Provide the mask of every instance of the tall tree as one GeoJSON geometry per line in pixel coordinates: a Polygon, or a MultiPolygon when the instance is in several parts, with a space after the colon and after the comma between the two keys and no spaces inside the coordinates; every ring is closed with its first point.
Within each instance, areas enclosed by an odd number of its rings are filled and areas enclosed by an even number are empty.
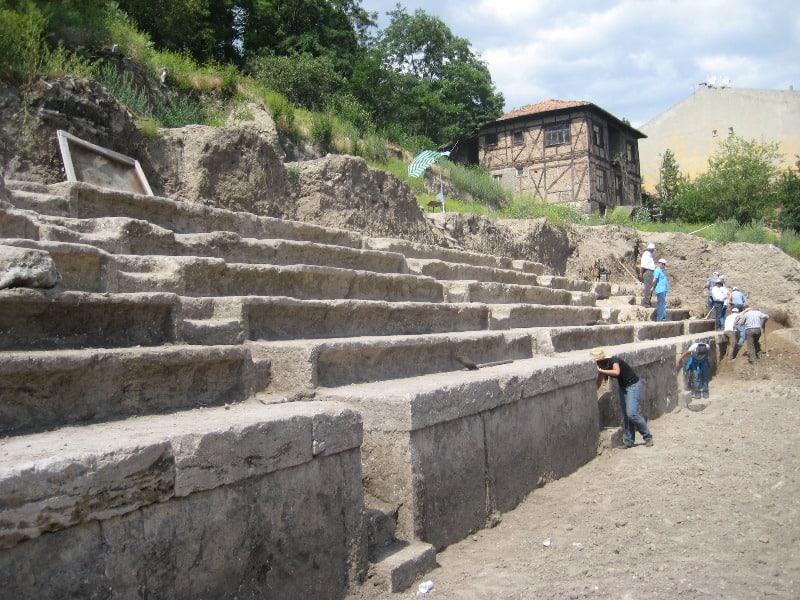
{"type": "Polygon", "coordinates": [[[794,169],[787,169],[781,174],[778,189],[778,201],[780,209],[780,213],[777,221],[779,226],[785,230],[791,229],[800,234],[800,158],[798,158],[794,169]]]}
{"type": "Polygon", "coordinates": [[[364,19],[369,20],[369,15],[360,9],[357,0],[244,0],[239,3],[242,19],[242,46],[247,60],[251,61],[262,55],[289,56],[307,54],[316,57],[328,57],[333,63],[338,73],[347,77],[351,72],[353,63],[360,52],[359,35],[354,27],[354,22],[366,28],[364,19]]]}
{"type": "Polygon", "coordinates": [[[778,165],[780,156],[778,143],[762,143],[735,136],[731,136],[721,142],[716,151],[708,161],[709,170],[682,187],[676,198],[670,200],[670,216],[690,222],[705,222],[733,218],[741,225],[773,215],[777,202],[778,165]]]}
{"type": "Polygon", "coordinates": [[[502,95],[495,90],[488,68],[473,52],[468,41],[453,34],[444,22],[420,9],[410,15],[400,5],[389,13],[391,23],[377,36],[375,47],[381,61],[381,67],[391,74],[383,79],[384,85],[391,86],[377,92],[391,99],[391,112],[410,133],[428,136],[439,144],[451,143],[459,137],[472,134],[480,124],[501,114],[504,101],[502,95]]]}
{"type": "Polygon", "coordinates": [[[117,4],[133,19],[137,27],[148,34],[157,48],[178,52],[187,52],[199,62],[216,61],[222,63],[240,63],[241,57],[238,47],[240,32],[237,28],[238,3],[234,0],[172,0],[168,2],[154,2],[150,0],[117,0],[117,4]]]}

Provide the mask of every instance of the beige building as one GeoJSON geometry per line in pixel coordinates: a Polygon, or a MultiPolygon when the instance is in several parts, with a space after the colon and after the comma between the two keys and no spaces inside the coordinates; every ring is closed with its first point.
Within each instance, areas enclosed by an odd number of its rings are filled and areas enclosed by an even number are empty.
{"type": "Polygon", "coordinates": [[[517,193],[528,193],[554,203],[565,203],[582,212],[604,213],[617,206],[640,204],[641,186],[638,140],[645,135],[590,102],[549,100],[507,113],[481,127],[477,137],[462,150],[468,162],[481,164],[505,188],[517,193]]]}
{"type": "Polygon", "coordinates": [[[644,188],[653,194],[658,183],[662,155],[668,148],[674,154],[681,173],[694,177],[708,170],[708,158],[713,155],[720,140],[734,134],[745,139],[764,143],[778,142],[780,151],[784,156],[783,166],[795,166],[800,154],[800,92],[789,90],[773,90],[741,89],[701,83],[692,95],[643,125],[641,129],[648,137],[639,144],[641,155],[641,170],[644,188]]]}

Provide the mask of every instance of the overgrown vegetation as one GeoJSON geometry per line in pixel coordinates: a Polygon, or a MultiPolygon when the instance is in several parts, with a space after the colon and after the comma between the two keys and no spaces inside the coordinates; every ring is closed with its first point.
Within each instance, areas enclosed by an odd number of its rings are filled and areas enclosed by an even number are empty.
{"type": "MultiPolygon", "coordinates": [[[[301,8],[284,0],[177,0],[168,4],[137,0],[0,0],[0,80],[29,88],[41,75],[95,77],[136,115],[140,129],[153,136],[159,126],[176,127],[191,123],[218,125],[230,114],[239,119],[248,118],[247,102],[259,103],[270,111],[278,128],[293,139],[312,139],[328,151],[353,153],[407,181],[423,206],[433,199],[422,180],[407,178],[407,162],[388,153],[389,142],[411,155],[470,136],[481,123],[500,115],[503,102],[484,63],[473,53],[467,40],[456,37],[442,21],[418,9],[412,15],[399,5],[391,13],[388,28],[377,32],[376,15],[362,10],[359,0],[303,0],[301,8]],[[167,102],[156,101],[131,75],[117,71],[112,62],[97,61],[97,57],[111,50],[138,62],[155,82],[164,74],[167,102]]],[[[556,225],[616,223],[648,231],[683,231],[721,242],[770,243],[800,257],[800,160],[794,169],[777,170],[778,147],[732,136],[721,143],[706,172],[693,180],[682,174],[671,150],[664,151],[656,197],[646,202],[664,217],[654,222],[645,208],[614,210],[604,218],[587,217],[567,205],[548,203],[529,195],[512,196],[483,170],[442,161],[437,168],[470,200],[446,199],[447,211],[472,212],[494,218],[547,218],[556,225]]]]}

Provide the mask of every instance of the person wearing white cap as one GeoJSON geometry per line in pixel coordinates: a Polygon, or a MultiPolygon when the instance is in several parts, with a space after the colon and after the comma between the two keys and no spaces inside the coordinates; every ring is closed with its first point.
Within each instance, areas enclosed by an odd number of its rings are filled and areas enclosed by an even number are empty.
{"type": "Polygon", "coordinates": [[[714,281],[714,285],[711,289],[712,304],[715,314],[715,326],[716,330],[723,330],[726,311],[726,305],[729,295],[729,290],[724,286],[724,281],[721,277],[717,277],[714,281]]]}
{"type": "Polygon", "coordinates": [[[720,277],[720,271],[714,271],[710,277],[706,281],[704,289],[706,296],[706,310],[709,314],[713,306],[713,301],[711,291],[713,289],[716,279],[720,277]]]}
{"type": "Polygon", "coordinates": [[[661,258],[659,260],[653,276],[654,280],[654,289],[657,299],[656,321],[666,321],[666,296],[669,290],[669,284],[665,270],[667,263],[667,259],[661,258]]]}
{"type": "Polygon", "coordinates": [[[651,303],[653,288],[653,281],[654,271],[656,267],[653,255],[653,251],[656,249],[656,245],[650,241],[642,254],[640,264],[639,277],[644,286],[642,302],[642,306],[650,307],[651,303]]]}
{"type": "Polygon", "coordinates": [[[734,286],[732,290],[729,295],[728,304],[732,307],[738,308],[739,311],[743,310],[746,302],[746,298],[744,293],[738,286],[734,286]]]}

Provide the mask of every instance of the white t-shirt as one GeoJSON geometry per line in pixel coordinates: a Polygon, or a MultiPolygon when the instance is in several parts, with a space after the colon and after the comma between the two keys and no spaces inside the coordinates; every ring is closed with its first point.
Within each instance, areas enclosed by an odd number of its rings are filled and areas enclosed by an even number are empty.
{"type": "Polygon", "coordinates": [[[652,252],[651,250],[646,250],[642,255],[640,265],[641,269],[655,270],[655,263],[652,252]]]}
{"type": "Polygon", "coordinates": [[[715,284],[710,291],[711,296],[714,301],[723,302],[727,300],[729,293],[727,288],[723,285],[717,285],[715,284]]]}
{"type": "Polygon", "coordinates": [[[724,324],[724,331],[728,332],[732,332],[736,331],[734,323],[736,319],[740,313],[737,312],[729,314],[725,319],[724,324]]]}

